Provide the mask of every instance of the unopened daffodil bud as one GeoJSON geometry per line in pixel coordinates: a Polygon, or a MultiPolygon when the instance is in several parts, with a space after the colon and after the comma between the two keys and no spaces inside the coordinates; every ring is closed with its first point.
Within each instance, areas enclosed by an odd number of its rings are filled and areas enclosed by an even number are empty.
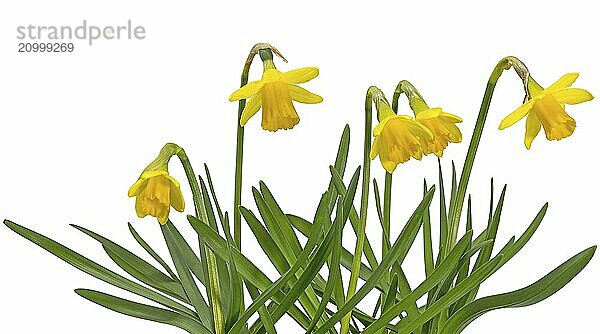
{"type": "Polygon", "coordinates": [[[289,71],[284,73],[275,68],[272,51],[268,49],[258,51],[263,62],[264,71],[261,80],[250,82],[236,91],[229,97],[230,102],[250,98],[242,112],[239,125],[244,126],[262,107],[262,128],[269,131],[276,131],[280,129],[290,129],[299,123],[299,118],[292,101],[310,104],[322,103],[323,98],[297,85],[311,80],[319,75],[319,69],[315,67],[307,67],[289,71]]]}
{"type": "Polygon", "coordinates": [[[578,88],[569,88],[578,77],[578,73],[569,73],[562,77],[549,87],[545,89],[530,76],[527,85],[529,98],[526,102],[502,120],[499,126],[500,131],[501,130],[511,126],[526,116],[526,130],[524,143],[527,149],[530,149],[532,143],[542,126],[548,140],[560,140],[569,136],[573,133],[576,126],[575,120],[565,112],[565,104],[577,104],[592,100],[593,98],[592,94],[586,90],[578,88]]]}
{"type": "Polygon", "coordinates": [[[181,192],[179,182],[169,175],[168,168],[168,164],[172,156],[178,154],[181,149],[178,145],[170,143],[164,146],[155,160],[153,161],[144,169],[139,178],[130,188],[128,192],[129,197],[136,197],[135,209],[138,217],[142,218],[150,215],[157,218],[160,224],[166,224],[169,215],[171,205],[177,211],[182,212],[185,206],[183,196],[181,192]]]}
{"type": "Polygon", "coordinates": [[[418,160],[421,160],[423,153],[421,142],[433,139],[433,135],[431,131],[408,115],[396,115],[381,93],[381,97],[373,99],[375,103],[378,114],[379,123],[375,128],[373,132],[374,140],[370,153],[370,158],[373,159],[378,156],[385,170],[391,174],[396,168],[398,164],[406,162],[412,157],[418,160]]]}

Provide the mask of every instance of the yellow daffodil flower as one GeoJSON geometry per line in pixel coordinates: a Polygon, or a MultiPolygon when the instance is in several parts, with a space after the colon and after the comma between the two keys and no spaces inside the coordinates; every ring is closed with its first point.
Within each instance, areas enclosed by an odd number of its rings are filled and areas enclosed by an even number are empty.
{"type": "Polygon", "coordinates": [[[436,156],[441,157],[445,148],[447,147],[449,142],[458,143],[462,141],[462,135],[460,130],[455,124],[462,122],[461,118],[452,114],[443,112],[441,108],[429,108],[415,112],[416,120],[430,130],[433,135],[433,139],[422,140],[421,144],[424,154],[434,153],[436,156]]]}
{"type": "Polygon", "coordinates": [[[234,92],[228,99],[233,101],[250,98],[245,107],[242,113],[239,125],[244,126],[252,116],[253,116],[262,108],[262,128],[269,131],[276,131],[280,129],[292,129],[299,121],[299,117],[291,100],[303,103],[314,104],[322,102],[322,97],[312,93],[305,89],[296,85],[311,80],[320,74],[318,68],[314,67],[307,67],[298,69],[283,73],[272,66],[264,70],[261,80],[251,82],[234,92]]]}
{"type": "Polygon", "coordinates": [[[575,120],[565,112],[565,104],[576,104],[592,100],[593,96],[587,90],[576,88],[568,88],[574,83],[578,76],[578,73],[569,73],[562,77],[546,89],[540,86],[537,82],[530,78],[528,84],[528,88],[530,95],[530,99],[502,120],[499,126],[500,131],[514,124],[526,116],[526,130],[524,143],[527,149],[530,149],[532,143],[543,125],[547,140],[559,140],[568,137],[573,133],[576,126],[575,120]]]}
{"type": "MultiPolygon", "coordinates": [[[[130,188],[128,192],[129,197],[136,197],[135,209],[138,217],[142,218],[148,215],[156,217],[160,224],[165,224],[169,216],[171,206],[177,211],[182,212],[185,207],[184,201],[179,182],[169,175],[168,170],[168,161],[174,153],[173,147],[166,147],[173,144],[167,144],[156,159],[144,170],[139,178],[130,188]]],[[[179,149],[178,145],[175,149],[179,149]]]]}
{"type": "Polygon", "coordinates": [[[420,161],[424,153],[420,142],[434,139],[432,132],[423,125],[414,120],[412,117],[404,115],[396,115],[388,105],[382,102],[378,104],[378,109],[380,122],[373,131],[374,139],[369,158],[374,159],[378,156],[385,170],[389,173],[393,173],[398,164],[406,162],[412,157],[420,161]]]}

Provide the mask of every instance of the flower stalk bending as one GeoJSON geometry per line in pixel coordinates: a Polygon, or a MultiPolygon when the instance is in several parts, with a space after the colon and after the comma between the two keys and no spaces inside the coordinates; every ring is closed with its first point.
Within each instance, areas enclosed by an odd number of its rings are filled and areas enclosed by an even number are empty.
{"type": "MultiPolygon", "coordinates": [[[[357,230],[357,237],[351,273],[346,300],[350,299],[356,291],[365,239],[369,191],[370,175],[370,164],[371,160],[370,153],[371,149],[372,115],[372,104],[381,101],[385,101],[384,95],[377,87],[371,86],[366,93],[365,104],[365,124],[363,162],[363,168],[361,195],[361,204],[359,218],[359,222],[357,230]]],[[[351,315],[351,311],[342,319],[340,333],[343,334],[348,334],[351,315]]]]}
{"type": "MultiPolygon", "coordinates": [[[[238,116],[236,124],[237,128],[236,141],[236,157],[235,174],[233,219],[234,221],[234,241],[238,250],[241,250],[241,214],[239,210],[241,203],[241,192],[242,186],[244,138],[244,128],[242,122],[242,116],[246,106],[246,98],[240,98],[238,106],[238,116]]],[[[265,43],[259,43],[254,45],[250,52],[242,70],[240,87],[245,87],[248,83],[249,71],[254,58],[259,53],[264,62],[273,62],[273,53],[281,58],[284,62],[288,62],[277,49],[269,44],[265,43]]]]}
{"type": "Polygon", "coordinates": [[[504,58],[499,61],[493,70],[488,80],[483,99],[471,139],[463,167],[455,199],[451,204],[449,210],[448,224],[449,228],[448,238],[444,247],[445,251],[444,258],[456,242],[458,233],[459,225],[468,183],[473,166],[474,160],[481,138],[491,101],[495,88],[497,82],[504,71],[513,68],[521,79],[523,83],[525,94],[525,100],[528,100],[530,95],[528,88],[528,83],[530,79],[529,71],[523,62],[515,57],[510,56],[504,58]]]}

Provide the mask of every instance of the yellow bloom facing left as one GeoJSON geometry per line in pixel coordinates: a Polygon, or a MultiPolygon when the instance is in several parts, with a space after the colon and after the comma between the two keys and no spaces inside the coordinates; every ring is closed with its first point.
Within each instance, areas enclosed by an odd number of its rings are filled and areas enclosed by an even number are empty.
{"type": "Polygon", "coordinates": [[[501,130],[513,125],[527,115],[526,124],[526,130],[524,143],[527,149],[530,149],[532,142],[538,134],[542,126],[548,140],[560,140],[569,136],[573,133],[576,126],[575,120],[565,112],[565,104],[577,104],[592,100],[593,98],[592,94],[586,90],[578,88],[569,88],[578,77],[578,73],[570,73],[565,75],[546,89],[542,88],[536,81],[530,78],[528,88],[531,96],[530,100],[525,103],[510,114],[501,121],[499,128],[501,130]]]}
{"type": "Polygon", "coordinates": [[[381,104],[379,113],[381,121],[375,128],[373,132],[374,140],[369,157],[374,160],[378,155],[385,170],[389,173],[393,173],[398,164],[406,162],[412,157],[420,161],[424,153],[420,142],[434,139],[430,130],[409,116],[394,114],[389,105],[381,104]]]}
{"type": "Polygon", "coordinates": [[[318,68],[314,67],[305,67],[284,73],[274,68],[267,68],[263,73],[261,80],[251,82],[234,92],[228,99],[232,101],[250,98],[245,107],[242,113],[239,125],[244,126],[252,116],[254,116],[262,107],[262,128],[269,131],[276,131],[280,129],[290,129],[299,123],[299,117],[292,102],[293,101],[310,104],[315,104],[323,101],[321,96],[314,94],[303,88],[297,85],[309,81],[318,76],[319,72],[318,68]]]}
{"type": "Polygon", "coordinates": [[[456,143],[460,143],[462,140],[462,135],[460,130],[455,124],[462,122],[461,118],[452,114],[443,112],[441,108],[431,108],[420,111],[415,111],[417,121],[429,129],[433,135],[433,139],[422,140],[421,144],[424,154],[434,153],[437,157],[442,157],[444,149],[447,147],[449,142],[456,143]]]}

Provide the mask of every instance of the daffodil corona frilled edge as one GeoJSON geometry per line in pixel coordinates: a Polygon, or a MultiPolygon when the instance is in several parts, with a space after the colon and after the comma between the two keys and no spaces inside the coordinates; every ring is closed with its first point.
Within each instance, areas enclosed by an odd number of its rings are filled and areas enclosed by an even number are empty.
{"type": "Polygon", "coordinates": [[[262,128],[269,131],[276,131],[280,129],[290,129],[299,123],[299,118],[292,101],[309,104],[315,104],[323,101],[322,97],[307,90],[297,85],[311,80],[318,76],[320,70],[316,67],[307,67],[289,71],[284,73],[275,68],[272,60],[264,60],[264,70],[261,80],[254,81],[247,84],[236,91],[229,97],[230,102],[250,98],[242,112],[239,125],[244,126],[252,116],[254,116],[262,107],[262,128]]]}
{"type": "Polygon", "coordinates": [[[141,174],[139,178],[130,188],[128,192],[129,197],[136,197],[135,208],[138,217],[142,218],[148,215],[156,217],[160,224],[165,224],[169,216],[171,206],[179,212],[183,212],[185,205],[179,182],[169,175],[168,168],[168,164],[172,156],[176,154],[182,149],[175,144],[169,143],[164,146],[157,158],[148,165],[141,174]]]}
{"type": "Polygon", "coordinates": [[[527,149],[530,149],[533,141],[543,126],[547,140],[561,140],[573,134],[576,126],[576,122],[565,110],[565,104],[577,104],[592,100],[593,96],[589,91],[582,89],[569,87],[575,82],[578,77],[578,73],[570,73],[563,76],[550,86],[545,89],[532,78],[529,78],[527,85],[530,97],[527,101],[513,112],[504,118],[499,125],[499,129],[502,130],[513,125],[526,116],[526,129],[524,143],[527,149]]]}
{"type": "Polygon", "coordinates": [[[398,164],[404,163],[412,157],[418,160],[422,159],[423,155],[434,154],[441,157],[449,142],[458,143],[462,141],[462,134],[456,123],[462,122],[461,118],[455,115],[443,112],[441,108],[429,108],[420,96],[411,95],[407,94],[410,104],[415,116],[414,118],[407,115],[397,115],[383,98],[375,102],[380,123],[373,130],[374,140],[370,154],[371,160],[379,156],[382,165],[388,173],[393,173],[398,164]]]}

